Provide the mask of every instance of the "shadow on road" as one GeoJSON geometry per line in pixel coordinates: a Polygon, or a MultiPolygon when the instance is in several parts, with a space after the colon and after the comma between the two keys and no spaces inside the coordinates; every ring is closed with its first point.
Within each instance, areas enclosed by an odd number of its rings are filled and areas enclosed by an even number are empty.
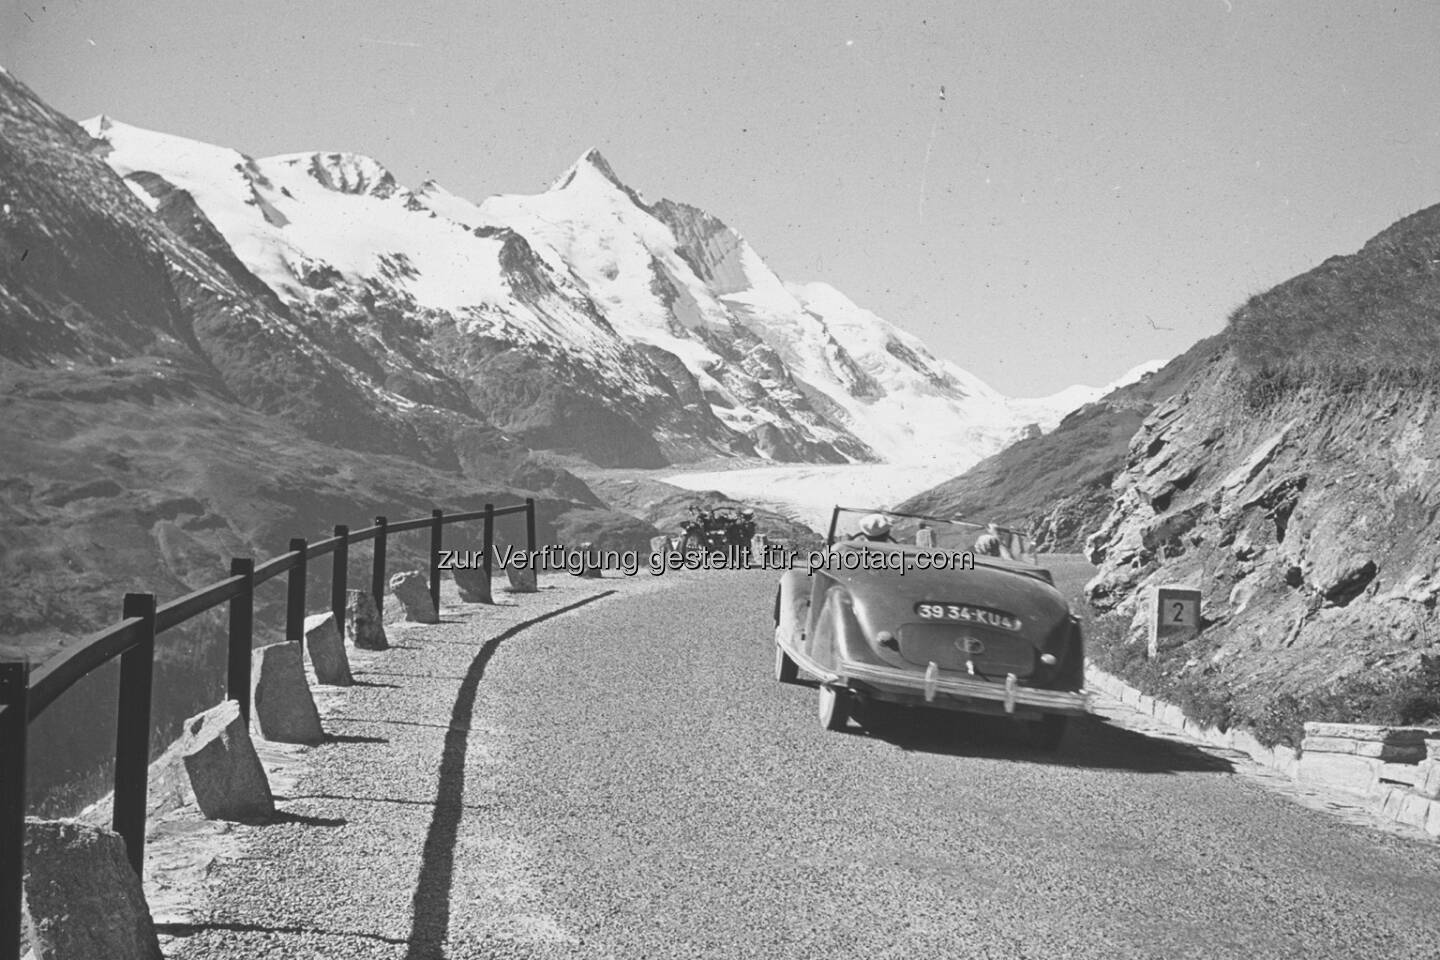
{"type": "Polygon", "coordinates": [[[412,902],[412,925],[405,960],[443,960],[450,919],[450,896],[453,879],[455,848],[462,816],[469,729],[479,684],[494,653],[504,641],[537,624],[613,594],[613,589],[583,599],[514,625],[484,643],[471,663],[457,693],[445,739],[433,814],[423,849],[421,869],[412,902]]]}
{"type": "Polygon", "coordinates": [[[1151,737],[1113,726],[1098,716],[1072,719],[1066,736],[1057,749],[1046,751],[1030,745],[1018,723],[1000,718],[956,713],[951,717],[924,711],[911,711],[873,706],[864,731],[852,727],[852,732],[888,742],[904,750],[958,756],[993,758],[1058,766],[1123,770],[1142,773],[1170,774],[1184,772],[1234,773],[1234,766],[1228,761],[1181,742],[1151,737]]]}

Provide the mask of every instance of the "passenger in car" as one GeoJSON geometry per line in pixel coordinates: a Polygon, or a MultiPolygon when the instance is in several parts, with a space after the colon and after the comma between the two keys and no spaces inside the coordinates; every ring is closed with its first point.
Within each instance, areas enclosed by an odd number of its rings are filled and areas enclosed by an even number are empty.
{"type": "Polygon", "coordinates": [[[1009,560],[1014,559],[1010,552],[1006,547],[998,529],[995,524],[989,524],[986,533],[980,535],[975,541],[974,550],[978,554],[1009,560]]]}
{"type": "Polygon", "coordinates": [[[869,515],[862,519],[859,524],[859,532],[850,539],[863,539],[869,542],[883,542],[892,543],[896,542],[890,534],[892,526],[890,520],[883,515],[878,513],[869,515]]]}

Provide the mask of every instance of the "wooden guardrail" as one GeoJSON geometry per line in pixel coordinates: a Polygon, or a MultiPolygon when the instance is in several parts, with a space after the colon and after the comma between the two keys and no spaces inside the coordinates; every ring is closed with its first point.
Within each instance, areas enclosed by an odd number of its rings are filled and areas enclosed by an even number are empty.
{"type": "Polygon", "coordinates": [[[523,512],[526,517],[526,546],[533,556],[536,544],[534,499],[523,504],[447,515],[435,508],[430,516],[392,524],[380,515],[373,526],[352,532],[346,525],[336,525],[333,537],[311,544],[300,538],[290,540],[288,552],[257,565],[249,558],[233,558],[229,576],[158,607],[153,594],[126,593],[120,620],[59,653],[32,670],[25,661],[0,661],[0,956],[18,953],[21,934],[21,902],[24,872],[25,775],[28,725],[78,680],[114,658],[120,658],[112,824],[124,840],[131,867],[143,876],[152,684],[155,636],[222,604],[229,604],[227,697],[238,701],[248,722],[250,711],[254,589],[282,573],[287,574],[286,641],[302,643],[308,561],[330,554],[333,558],[331,605],[337,628],[343,632],[348,575],[349,545],[374,540],[370,592],[382,612],[386,587],[386,546],[390,535],[429,529],[429,590],[435,609],[439,611],[441,533],[446,525],[483,519],[483,564],[487,577],[492,573],[495,518],[523,512]]]}

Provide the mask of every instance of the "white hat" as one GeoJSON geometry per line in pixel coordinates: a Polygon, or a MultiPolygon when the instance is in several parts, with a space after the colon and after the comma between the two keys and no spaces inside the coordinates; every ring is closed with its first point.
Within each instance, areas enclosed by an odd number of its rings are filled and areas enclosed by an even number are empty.
{"type": "Polygon", "coordinates": [[[891,529],[891,521],[882,514],[877,513],[866,516],[859,522],[859,531],[867,537],[876,537],[883,536],[889,533],[891,529]]]}

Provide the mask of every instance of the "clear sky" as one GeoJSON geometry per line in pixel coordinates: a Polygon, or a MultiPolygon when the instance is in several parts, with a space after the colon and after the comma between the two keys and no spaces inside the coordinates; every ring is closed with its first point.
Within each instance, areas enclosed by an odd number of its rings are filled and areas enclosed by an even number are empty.
{"type": "Polygon", "coordinates": [[[0,62],[54,106],[78,120],[104,111],[125,122],[231,146],[255,156],[314,149],[369,153],[412,187],[429,176],[468,198],[542,189],[590,146],[599,146],[623,180],[651,200],[664,196],[701,206],[739,230],[786,280],[826,280],[1012,396],[1048,393],[1073,382],[1103,383],[1144,359],[1172,356],[1213,331],[1243,298],[1364,241],[1400,216],[1440,201],[1440,3],[1435,0],[1149,0],[934,2],[832,0],[397,2],[178,3],[173,0],[2,0],[0,62]]]}

